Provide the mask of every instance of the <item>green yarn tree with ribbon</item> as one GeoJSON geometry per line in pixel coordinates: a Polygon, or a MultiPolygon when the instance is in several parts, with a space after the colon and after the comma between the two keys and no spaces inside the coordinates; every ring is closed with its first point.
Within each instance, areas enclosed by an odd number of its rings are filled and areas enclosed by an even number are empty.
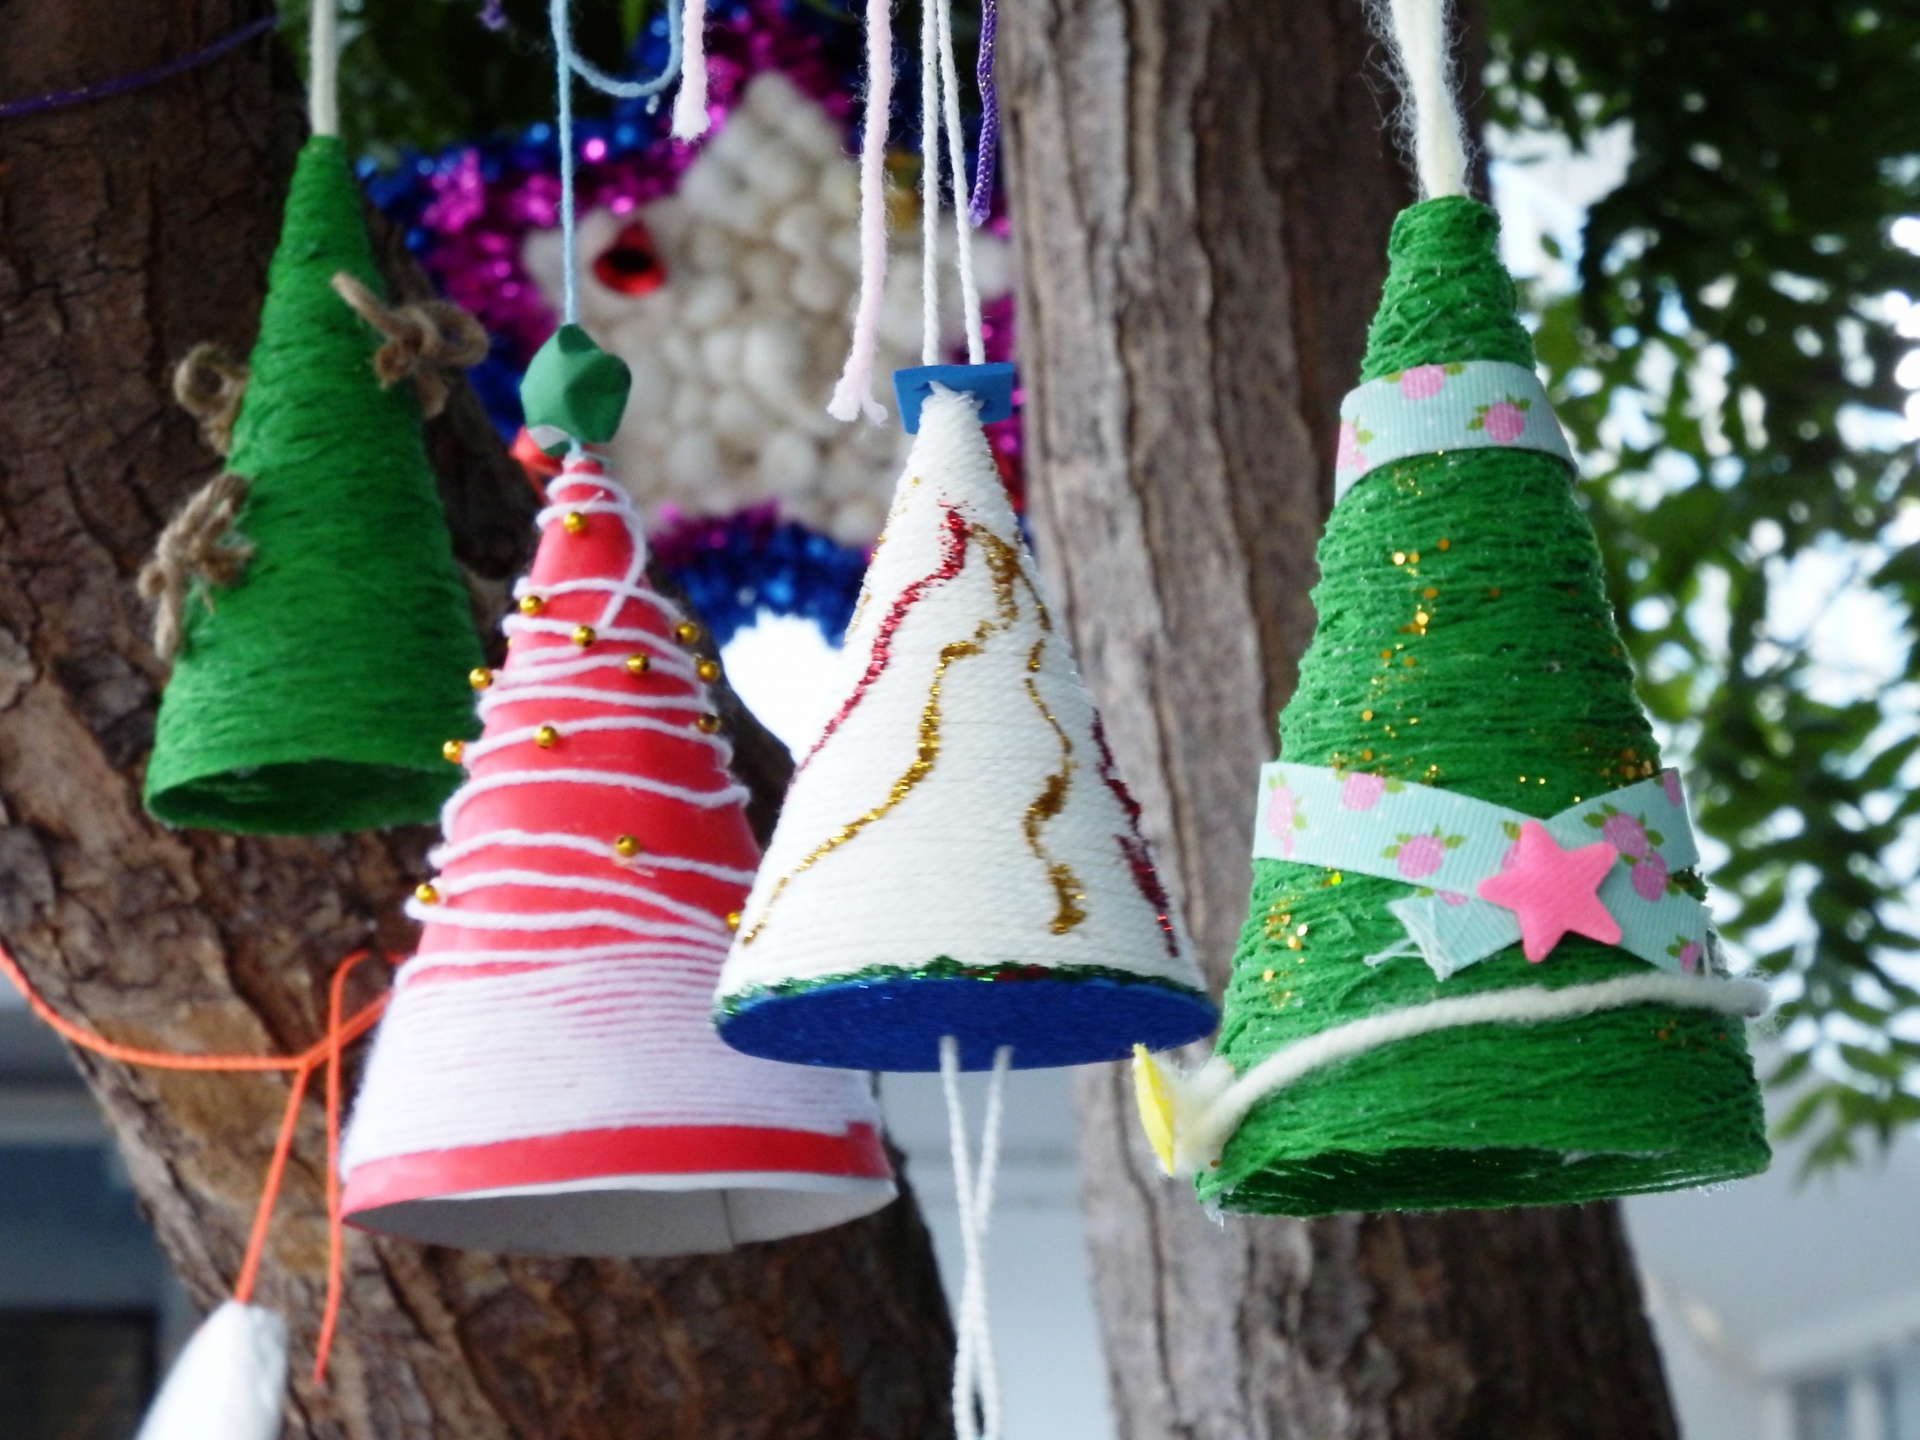
{"type": "Polygon", "coordinates": [[[381,336],[334,291],[331,281],[341,271],[383,295],[363,219],[361,195],[339,139],[316,134],[298,158],[228,466],[248,487],[232,528],[251,554],[236,583],[205,588],[183,609],[184,642],[160,711],[144,800],[154,815],[171,824],[266,834],[325,833],[429,821],[462,777],[441,753],[446,740],[478,734],[467,674],[482,661],[466,590],[456,567],[421,434],[421,414],[411,386],[382,387],[372,361],[381,336]]]}
{"type": "MultiPolygon", "coordinates": [[[[1540,450],[1490,446],[1410,455],[1370,469],[1336,505],[1319,548],[1318,628],[1280,725],[1284,760],[1362,777],[1360,805],[1387,787],[1423,784],[1543,818],[1657,774],[1658,753],[1603,593],[1600,556],[1562,460],[1540,450]]],[[[1763,1170],[1770,1154],[1740,1017],[1676,1004],[1636,1004],[1538,1024],[1471,1024],[1384,1042],[1308,1072],[1256,1102],[1196,1182],[1202,1199],[1233,1211],[1306,1215],[1345,1211],[1568,1203],[1727,1179],[1763,1170]]],[[[1569,933],[1536,965],[1515,945],[1441,979],[1414,953],[1388,903],[1418,893],[1414,883],[1279,859],[1256,859],[1249,916],[1235,956],[1218,1052],[1237,1074],[1335,1027],[1451,999],[1526,988],[1554,989],[1654,973],[1645,959],[1569,933]]],[[[1410,207],[1393,227],[1387,287],[1369,337],[1362,381],[1408,376],[1401,392],[1418,397],[1452,367],[1485,360],[1532,367],[1532,343],[1516,317],[1513,284],[1496,256],[1498,220],[1484,204],[1451,195],[1410,207]]],[[[1504,437],[1517,431],[1525,404],[1477,417],[1504,437]]],[[[1680,873],[1673,885],[1703,894],[1697,877],[1680,873]]],[[[1374,436],[1346,434],[1342,452],[1374,436]]]]}

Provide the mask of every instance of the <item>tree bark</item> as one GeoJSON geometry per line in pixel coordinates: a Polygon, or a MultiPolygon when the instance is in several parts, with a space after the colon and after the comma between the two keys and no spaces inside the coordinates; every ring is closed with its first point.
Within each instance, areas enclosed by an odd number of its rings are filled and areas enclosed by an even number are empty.
{"type": "MultiPolygon", "coordinates": [[[[0,552],[0,935],[53,1004],[118,1041],[183,1052],[290,1053],[323,1033],[328,977],[342,955],[366,945],[405,951],[412,935],[396,902],[422,870],[425,830],[296,841],[163,830],[142,813],[138,792],[163,677],[133,580],[165,518],[217,465],[167,393],[171,364],[201,339],[244,354],[251,341],[293,157],[303,135],[299,79],[270,38],[141,91],[0,125],[0,552]]],[[[324,1141],[318,1103],[308,1101],[257,1298],[289,1318],[295,1343],[288,1436],[396,1440],[645,1440],[649,1437],[915,1440],[945,1434],[951,1334],[928,1239],[909,1197],[855,1226],[724,1256],[653,1262],[512,1259],[349,1236],[345,1312],[329,1385],[305,1380],[325,1287],[324,1141]]],[[[233,1282],[286,1091],[284,1077],[185,1075],[136,1070],[78,1055],[168,1255],[200,1305],[218,1302],[233,1282]]],[[[110,79],[192,52],[263,12],[261,0],[46,0],[9,7],[0,94],[11,98],[110,79]]],[[[459,557],[498,604],[527,550],[533,498],[465,390],[430,437],[459,557]]],[[[735,706],[742,764],[768,824],[785,777],[786,755],[735,706]]],[[[420,283],[391,243],[392,279],[403,291],[420,283]]]]}
{"type": "MultiPolygon", "coordinates": [[[[1042,559],[1119,757],[1218,988],[1245,914],[1254,781],[1312,628],[1313,548],[1329,504],[1338,398],[1355,380],[1393,214],[1410,197],[1382,123],[1387,81],[1355,0],[1023,0],[1006,8],[1002,58],[1012,196],[1023,260],[1020,329],[1033,523],[1042,559]]],[[[1089,1222],[1115,1408],[1124,1440],[1343,1440],[1347,1437],[1660,1440],[1676,1433],[1622,1230],[1613,1208],[1209,1222],[1184,1188],[1163,1180],[1139,1135],[1124,1070],[1087,1071],[1079,1089],[1089,1222]]]]}

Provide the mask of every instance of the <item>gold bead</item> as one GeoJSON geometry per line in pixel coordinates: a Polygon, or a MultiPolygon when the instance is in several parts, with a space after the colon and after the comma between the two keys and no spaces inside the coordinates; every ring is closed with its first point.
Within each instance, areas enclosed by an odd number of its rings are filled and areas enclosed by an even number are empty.
{"type": "Polygon", "coordinates": [[[592,626],[583,624],[578,626],[573,630],[571,638],[574,645],[584,648],[592,646],[597,638],[596,632],[592,626]]]}
{"type": "Polygon", "coordinates": [[[1438,592],[1437,587],[1429,586],[1423,589],[1421,593],[1424,599],[1430,600],[1437,598],[1438,592]]]}
{"type": "Polygon", "coordinates": [[[642,848],[636,837],[630,834],[622,834],[615,839],[613,847],[617,855],[623,859],[633,859],[641,853],[642,848]]]}
{"type": "Polygon", "coordinates": [[[1404,565],[1407,560],[1407,556],[1405,552],[1395,551],[1392,555],[1392,561],[1394,565],[1399,566],[1404,565]]]}
{"type": "Polygon", "coordinates": [[[1450,539],[1443,537],[1437,543],[1437,548],[1444,552],[1450,550],[1450,539]]]}
{"type": "Polygon", "coordinates": [[[1361,713],[1361,719],[1365,722],[1370,722],[1374,717],[1374,712],[1370,709],[1364,709],[1361,713]]]}
{"type": "Polygon", "coordinates": [[[552,724],[543,724],[536,730],[534,738],[537,746],[543,749],[550,749],[554,747],[560,737],[559,731],[552,724]]]}
{"type": "Polygon", "coordinates": [[[696,728],[704,734],[711,735],[718,733],[722,724],[720,717],[715,714],[707,713],[699,716],[695,722],[696,728]]]}
{"type": "Polygon", "coordinates": [[[651,661],[649,656],[639,653],[629,654],[624,663],[627,672],[637,677],[645,674],[651,669],[651,661]]]}
{"type": "Polygon", "coordinates": [[[562,523],[566,532],[572,535],[579,535],[587,529],[587,518],[582,513],[575,511],[566,514],[562,523]]]}
{"type": "Polygon", "coordinates": [[[416,887],[415,897],[421,904],[430,905],[439,903],[440,895],[436,888],[430,883],[423,882],[416,887]]]}
{"type": "Polygon", "coordinates": [[[493,678],[491,670],[486,667],[476,667],[469,672],[469,684],[475,690],[485,690],[491,686],[493,678]]]}
{"type": "Polygon", "coordinates": [[[741,911],[728,912],[725,918],[727,926],[730,932],[737,932],[742,922],[743,916],[741,911]]]}
{"type": "Polygon", "coordinates": [[[443,743],[442,752],[443,758],[450,763],[458,764],[462,762],[464,751],[464,741],[457,739],[451,739],[443,743]]]}
{"type": "Polygon", "coordinates": [[[704,682],[711,683],[718,680],[721,674],[721,668],[718,662],[710,658],[702,658],[697,662],[696,671],[700,680],[704,682]]]}
{"type": "Polygon", "coordinates": [[[690,621],[682,621],[676,625],[674,633],[677,640],[684,645],[691,645],[697,642],[701,637],[701,630],[698,625],[690,621]]]}
{"type": "Polygon", "coordinates": [[[522,596],[518,603],[518,609],[523,615],[531,617],[540,614],[544,606],[544,600],[540,596],[533,594],[522,596]]]}

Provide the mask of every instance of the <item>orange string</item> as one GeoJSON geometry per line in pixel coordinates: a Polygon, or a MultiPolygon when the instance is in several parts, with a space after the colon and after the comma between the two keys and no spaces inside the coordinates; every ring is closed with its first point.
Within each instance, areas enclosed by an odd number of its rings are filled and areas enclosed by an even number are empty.
{"type": "Polygon", "coordinates": [[[383,995],[343,1021],[344,987],[349,976],[372,953],[364,949],[346,957],[335,970],[330,987],[328,1027],[325,1037],[295,1056],[189,1055],[138,1048],[112,1042],[62,1017],[38,993],[11,955],[0,945],[0,972],[18,989],[32,1012],[58,1034],[82,1049],[131,1065],[187,1072],[292,1072],[290,1092],[253,1222],[245,1257],[233,1290],[234,1299],[246,1305],[251,1299],[297,1128],[298,1114],[312,1071],[324,1063],[327,1071],[327,1160],[326,1179],[329,1231],[328,1295],[316,1355],[314,1382],[322,1384],[338,1318],[342,1295],[343,1224],[338,1167],[341,1100],[341,1066],[344,1049],[371,1029],[384,1011],[388,997],[383,995]]]}

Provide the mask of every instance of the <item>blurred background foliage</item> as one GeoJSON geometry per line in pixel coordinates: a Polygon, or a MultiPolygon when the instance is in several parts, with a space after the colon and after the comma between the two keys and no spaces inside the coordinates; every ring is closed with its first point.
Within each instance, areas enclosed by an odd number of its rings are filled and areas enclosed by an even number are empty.
{"type": "Polygon", "coordinates": [[[1570,292],[1538,296],[1538,342],[1563,419],[1589,466],[1585,490],[1646,698],[1687,772],[1699,826],[1728,852],[1713,867],[1724,931],[1778,987],[1784,1059],[1771,1078],[1793,1088],[1782,1129],[1809,1136],[1811,1165],[1838,1161],[1920,1117],[1920,942],[1914,906],[1919,769],[1913,616],[1920,589],[1920,509],[1904,377],[1909,296],[1920,297],[1919,221],[1900,222],[1920,209],[1920,6],[1791,0],[1490,0],[1492,112],[1498,125],[1587,145],[1611,126],[1631,128],[1626,179],[1590,210],[1570,292]]]}
{"type": "MultiPolygon", "coordinates": [[[[1811,1138],[1811,1164],[1847,1159],[1920,1115],[1920,926],[1912,898],[1920,863],[1920,687],[1912,638],[1920,581],[1920,500],[1904,380],[1920,382],[1902,327],[1920,340],[1920,242],[1920,208],[1920,4],[1774,0],[1487,0],[1489,116],[1505,134],[1560,140],[1577,151],[1624,126],[1632,138],[1625,180],[1591,208],[1569,285],[1533,290],[1540,355],[1590,477],[1584,488],[1645,696],[1687,773],[1700,828],[1725,851],[1714,867],[1725,934],[1779,985],[1781,1053],[1772,1078],[1793,1088],[1784,1128],[1811,1138]]],[[[532,0],[343,0],[343,111],[355,149],[386,161],[550,119],[553,101],[546,3],[532,0]]],[[[578,0],[575,35],[587,58],[618,74],[663,0],[578,0]]],[[[913,56],[918,5],[906,0],[899,29],[902,59],[913,56]]],[[[961,0],[955,17],[964,54],[971,46],[979,7],[961,0]]],[[[843,0],[794,0],[852,28],[843,0]]],[[[300,46],[305,5],[294,0],[283,33],[300,46]]],[[[579,86],[584,114],[602,103],[579,86]]]]}

